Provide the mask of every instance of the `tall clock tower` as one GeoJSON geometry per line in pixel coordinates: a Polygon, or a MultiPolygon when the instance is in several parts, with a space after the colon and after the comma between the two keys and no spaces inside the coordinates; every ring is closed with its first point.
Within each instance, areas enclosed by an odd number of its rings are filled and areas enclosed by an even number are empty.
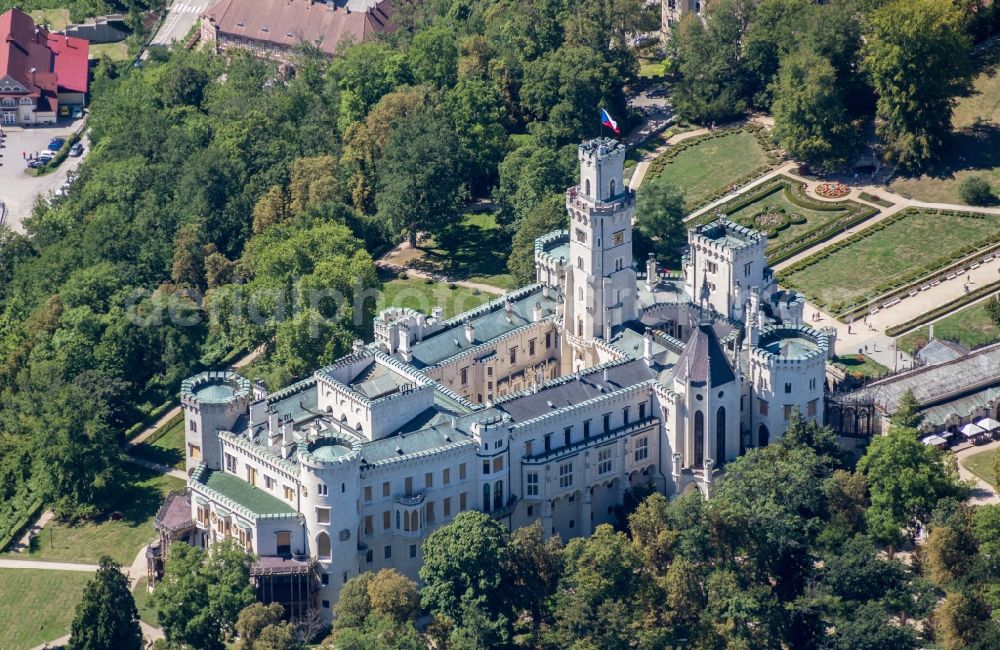
{"type": "Polygon", "coordinates": [[[632,225],[635,209],[635,194],[623,182],[625,146],[610,138],[598,138],[581,144],[578,149],[580,168],[580,184],[567,190],[567,208],[569,215],[570,246],[566,284],[564,327],[567,341],[573,349],[573,370],[597,363],[593,348],[593,339],[608,339],[623,323],[637,319],[636,274],[632,266],[632,225]]]}

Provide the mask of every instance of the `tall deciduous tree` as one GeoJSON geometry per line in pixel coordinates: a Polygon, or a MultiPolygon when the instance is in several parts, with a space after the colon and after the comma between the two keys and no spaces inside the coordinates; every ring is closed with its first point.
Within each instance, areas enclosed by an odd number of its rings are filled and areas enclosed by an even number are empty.
{"type": "Polygon", "coordinates": [[[458,220],[461,201],[464,195],[459,163],[460,149],[458,138],[446,120],[432,112],[418,112],[407,117],[395,125],[390,136],[378,174],[378,188],[375,201],[378,216],[390,225],[395,234],[407,236],[412,246],[416,245],[417,233],[421,231],[437,233],[458,220]]]}
{"type": "Polygon", "coordinates": [[[535,281],[534,243],[537,238],[554,231],[565,228],[567,221],[567,214],[563,195],[552,195],[536,205],[521,222],[512,240],[511,253],[508,259],[508,268],[518,283],[527,284],[535,281]]]}
{"type": "Polygon", "coordinates": [[[128,585],[128,580],[121,571],[121,566],[105,555],[100,560],[98,569],[93,579],[88,582],[81,601],[77,606],[71,629],[69,650],[103,650],[110,648],[125,650],[139,650],[144,646],[136,606],[128,585]]]}
{"type": "Polygon", "coordinates": [[[636,203],[636,217],[635,228],[640,237],[634,239],[634,255],[639,264],[643,263],[644,253],[654,252],[660,264],[671,264],[679,262],[681,248],[686,241],[687,235],[683,221],[685,213],[682,194],[672,185],[662,182],[651,182],[643,185],[639,190],[636,203]]]}
{"type": "Polygon", "coordinates": [[[909,170],[920,170],[937,160],[951,127],[951,119],[956,98],[967,86],[970,78],[969,39],[962,29],[962,16],[952,3],[935,0],[896,0],[873,12],[870,18],[870,29],[867,35],[863,61],[877,95],[876,132],[885,141],[887,158],[909,170]]]}
{"type": "Polygon", "coordinates": [[[928,521],[929,516],[940,499],[961,494],[962,486],[958,483],[955,470],[944,463],[939,451],[922,444],[912,430],[891,429],[887,435],[874,437],[858,465],[858,470],[866,476],[870,487],[871,504],[866,513],[869,529],[874,538],[887,546],[894,547],[901,539],[904,529],[910,530],[928,521]]]}
{"type": "Polygon", "coordinates": [[[810,50],[802,50],[782,58],[774,93],[773,113],[775,122],[773,138],[794,157],[822,169],[834,169],[844,166],[855,143],[852,129],[837,82],[837,72],[828,60],[810,50]]]}

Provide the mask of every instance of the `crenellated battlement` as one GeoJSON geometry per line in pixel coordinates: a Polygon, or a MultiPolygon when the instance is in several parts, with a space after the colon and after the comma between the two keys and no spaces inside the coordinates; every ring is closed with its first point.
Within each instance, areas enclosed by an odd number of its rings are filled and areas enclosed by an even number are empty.
{"type": "Polygon", "coordinates": [[[251,391],[251,386],[249,381],[233,371],[209,371],[198,374],[181,382],[180,397],[183,404],[195,407],[206,404],[222,405],[235,404],[238,400],[249,398],[251,391]]]}

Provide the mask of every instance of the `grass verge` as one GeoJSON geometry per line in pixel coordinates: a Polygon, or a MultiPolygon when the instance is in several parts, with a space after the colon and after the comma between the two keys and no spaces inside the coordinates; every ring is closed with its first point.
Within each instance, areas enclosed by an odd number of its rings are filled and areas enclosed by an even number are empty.
{"type": "Polygon", "coordinates": [[[76,608],[91,574],[81,572],[46,570],[12,569],[0,569],[0,622],[0,648],[21,649],[33,647],[68,634],[76,608]]]}
{"type": "Polygon", "coordinates": [[[993,449],[973,454],[965,458],[961,462],[967,469],[978,477],[991,485],[995,490],[1000,489],[1000,485],[994,472],[994,465],[996,457],[1000,450],[993,449]]]}

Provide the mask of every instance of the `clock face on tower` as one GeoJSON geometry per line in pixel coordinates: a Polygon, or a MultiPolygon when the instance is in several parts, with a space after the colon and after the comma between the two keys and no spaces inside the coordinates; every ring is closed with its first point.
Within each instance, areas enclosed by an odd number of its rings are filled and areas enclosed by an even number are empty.
{"type": "Polygon", "coordinates": [[[613,233],[612,241],[615,246],[619,245],[624,243],[624,230],[613,233]]]}

